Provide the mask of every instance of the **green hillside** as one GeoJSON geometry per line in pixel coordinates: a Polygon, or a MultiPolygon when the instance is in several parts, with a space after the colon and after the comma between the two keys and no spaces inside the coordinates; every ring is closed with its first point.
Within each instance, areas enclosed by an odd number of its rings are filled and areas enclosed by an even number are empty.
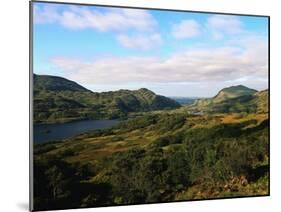
{"type": "Polygon", "coordinates": [[[44,90],[45,91],[88,91],[90,91],[73,81],[71,81],[61,77],[45,75],[38,75],[34,74],[33,76],[34,80],[34,91],[37,92],[44,90]]]}
{"type": "Polygon", "coordinates": [[[251,95],[255,94],[257,91],[253,89],[251,89],[247,87],[242,85],[237,85],[239,86],[233,86],[225,88],[220,91],[219,92],[216,96],[212,99],[214,103],[225,101],[229,99],[236,98],[238,97],[251,95]]]}
{"type": "Polygon", "coordinates": [[[114,128],[105,130],[98,130],[83,134],[63,142],[57,142],[35,145],[34,151],[35,165],[35,204],[37,209],[43,210],[47,208],[52,209],[100,206],[106,205],[146,203],[211,198],[259,195],[268,195],[268,119],[267,114],[204,115],[196,116],[183,113],[170,114],[168,110],[157,114],[145,115],[141,117],[124,122],[114,128]]]}
{"type": "Polygon", "coordinates": [[[189,110],[195,112],[211,112],[222,113],[245,112],[250,112],[259,113],[268,111],[268,90],[261,91],[257,91],[240,85],[238,86],[234,86],[227,88],[225,88],[218,92],[218,94],[212,98],[206,99],[201,99],[196,101],[191,105],[186,108],[189,110]]]}
{"type": "Polygon", "coordinates": [[[260,195],[268,195],[269,169],[269,141],[268,90],[258,91],[242,86],[234,86],[223,89],[213,98],[197,100],[192,104],[180,107],[178,103],[168,98],[160,96],[145,88],[133,91],[123,90],[97,93],[86,89],[74,82],[61,78],[47,76],[43,77],[36,75],[34,86],[35,122],[55,122],[81,119],[128,118],[111,128],[100,130],[94,130],[63,140],[55,140],[41,144],[34,144],[34,201],[36,210],[59,209],[113,205],[163,202],[212,198],[251,196],[260,195]]]}
{"type": "Polygon", "coordinates": [[[65,122],[74,120],[89,119],[110,119],[127,117],[128,113],[135,112],[142,112],[154,110],[172,109],[180,107],[180,104],[173,100],[163,96],[158,95],[147,89],[143,88],[135,91],[123,90],[97,93],[99,92],[93,92],[72,81],[60,77],[48,76],[34,75],[34,119],[35,123],[44,123],[65,122]]]}
{"type": "Polygon", "coordinates": [[[256,111],[259,113],[267,113],[269,110],[268,104],[269,100],[268,102],[269,97],[268,95],[268,91],[267,89],[262,91],[261,91],[254,94],[254,100],[253,98],[252,103],[256,105],[256,111]]]}

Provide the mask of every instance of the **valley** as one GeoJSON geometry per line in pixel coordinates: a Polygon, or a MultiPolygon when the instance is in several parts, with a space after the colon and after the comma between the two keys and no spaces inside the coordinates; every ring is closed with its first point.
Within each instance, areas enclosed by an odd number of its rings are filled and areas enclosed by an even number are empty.
{"type": "Polygon", "coordinates": [[[222,89],[213,98],[203,99],[198,99],[187,104],[181,104],[167,97],[159,96],[147,89],[143,88],[135,91],[123,90],[101,93],[95,93],[67,80],[62,84],[60,79],[50,77],[41,81],[40,76],[35,76],[35,80],[39,80],[35,85],[34,103],[35,109],[35,123],[63,123],[75,120],[92,120],[116,118],[122,120],[117,124],[106,129],[94,129],[82,132],[73,137],[48,142],[34,145],[35,203],[38,209],[43,210],[52,206],[53,209],[87,207],[177,201],[185,200],[262,195],[268,195],[269,159],[269,142],[268,91],[257,91],[240,85],[222,89]],[[60,81],[57,86],[56,80],[60,81]]]}

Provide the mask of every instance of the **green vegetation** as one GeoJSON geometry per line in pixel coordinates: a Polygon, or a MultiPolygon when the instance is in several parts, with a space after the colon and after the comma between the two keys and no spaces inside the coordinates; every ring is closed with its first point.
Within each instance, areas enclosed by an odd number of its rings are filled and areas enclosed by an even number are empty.
{"type": "Polygon", "coordinates": [[[110,129],[91,131],[66,140],[34,145],[34,201],[36,210],[56,209],[143,203],[211,198],[262,195],[268,194],[268,141],[269,124],[268,113],[268,91],[259,92],[242,86],[235,86],[221,90],[214,98],[196,101],[195,103],[178,108],[178,104],[168,98],[159,96],[146,89],[142,89],[135,91],[122,90],[114,92],[94,93],[68,80],[46,77],[43,82],[35,76],[35,116],[37,122],[42,121],[46,122],[66,120],[80,118],[101,118],[124,117],[128,118],[110,129]],[[168,108],[177,108],[170,110],[159,110],[168,108]]]}
{"type": "Polygon", "coordinates": [[[191,105],[187,105],[187,110],[195,112],[201,111],[199,112],[218,113],[237,113],[241,112],[254,113],[264,113],[268,112],[268,90],[258,92],[255,90],[239,85],[241,86],[234,86],[227,88],[221,90],[215,97],[207,99],[201,99],[197,100],[191,105]]]}
{"type": "Polygon", "coordinates": [[[188,105],[193,103],[198,99],[200,98],[192,97],[169,97],[172,99],[176,101],[182,105],[188,105]]]}
{"type": "Polygon", "coordinates": [[[180,107],[180,104],[173,100],[166,97],[157,95],[151,91],[144,88],[134,91],[126,90],[122,90],[111,92],[103,92],[99,93],[90,91],[81,86],[76,83],[60,77],[39,75],[34,75],[34,119],[35,123],[47,123],[64,122],[76,120],[91,119],[111,119],[124,118],[128,117],[129,113],[138,112],[143,112],[157,110],[171,109],[180,107]]]}
{"type": "Polygon", "coordinates": [[[52,209],[109,205],[143,203],[182,200],[235,196],[262,195],[268,193],[268,121],[267,114],[249,114],[245,113],[196,116],[185,113],[174,113],[162,112],[162,113],[146,115],[123,122],[111,129],[95,131],[91,133],[86,133],[64,142],[60,142],[35,145],[35,173],[39,173],[35,177],[35,202],[38,209],[52,208],[52,209]]]}
{"type": "Polygon", "coordinates": [[[251,89],[242,85],[237,85],[239,86],[233,86],[226,88],[222,89],[213,99],[214,102],[220,102],[228,99],[235,98],[243,96],[246,96],[255,94],[257,91],[253,89],[251,89]]]}

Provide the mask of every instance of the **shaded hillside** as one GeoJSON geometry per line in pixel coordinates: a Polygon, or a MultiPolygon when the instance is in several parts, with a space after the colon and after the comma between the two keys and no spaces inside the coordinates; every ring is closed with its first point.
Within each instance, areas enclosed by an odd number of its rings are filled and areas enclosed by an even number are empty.
{"type": "Polygon", "coordinates": [[[154,110],[172,109],[175,108],[180,107],[180,104],[173,100],[166,97],[157,95],[148,89],[143,88],[136,91],[124,90],[96,93],[98,92],[93,92],[72,81],[59,77],[34,75],[34,120],[36,123],[43,122],[63,122],[82,119],[109,119],[126,117],[129,112],[142,112],[154,110]]]}
{"type": "Polygon", "coordinates": [[[247,112],[262,113],[268,111],[268,90],[260,91],[259,92],[253,89],[248,88],[244,86],[238,85],[240,86],[234,86],[227,88],[225,88],[218,92],[218,94],[212,98],[198,100],[188,107],[189,110],[197,112],[201,111],[202,112],[221,112],[225,113],[240,112],[247,112]]]}

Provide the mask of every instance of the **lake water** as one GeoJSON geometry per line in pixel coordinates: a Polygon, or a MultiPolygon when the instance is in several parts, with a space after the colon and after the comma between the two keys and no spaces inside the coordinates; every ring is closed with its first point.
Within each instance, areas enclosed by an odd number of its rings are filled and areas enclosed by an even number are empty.
{"type": "Polygon", "coordinates": [[[81,121],[77,121],[68,123],[54,124],[35,124],[34,127],[34,142],[37,143],[42,143],[54,140],[60,140],[69,138],[80,134],[89,131],[97,129],[104,129],[109,128],[119,123],[121,121],[117,120],[85,120],[81,121]]]}

